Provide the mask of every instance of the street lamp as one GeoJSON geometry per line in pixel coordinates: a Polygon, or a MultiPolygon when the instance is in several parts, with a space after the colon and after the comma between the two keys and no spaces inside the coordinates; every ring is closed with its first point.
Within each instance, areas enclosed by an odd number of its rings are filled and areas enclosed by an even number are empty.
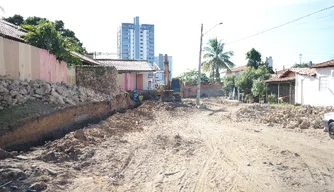
{"type": "Polygon", "coordinates": [[[199,60],[198,72],[197,87],[197,91],[196,104],[199,108],[200,104],[200,93],[201,77],[201,69],[202,61],[201,63],[202,55],[202,39],[204,35],[205,35],[214,28],[219,25],[220,25],[224,24],[221,22],[219,23],[218,23],[211,28],[205,33],[203,35],[203,24],[201,24],[201,30],[200,43],[199,60]]]}

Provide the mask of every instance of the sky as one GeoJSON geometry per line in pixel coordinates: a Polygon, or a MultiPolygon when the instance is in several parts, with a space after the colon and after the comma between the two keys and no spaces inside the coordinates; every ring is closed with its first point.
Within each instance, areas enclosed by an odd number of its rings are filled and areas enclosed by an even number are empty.
{"type": "Polygon", "coordinates": [[[283,66],[287,68],[300,61],[299,54],[302,54],[302,62],[310,62],[317,63],[326,61],[334,58],[334,8],[311,16],[302,20],[245,40],[235,41],[316,11],[334,5],[334,0],[232,0],[211,0],[201,1],[197,0],[189,1],[171,0],[167,1],[157,0],[121,0],[117,1],[105,0],[81,1],[59,0],[55,1],[41,0],[0,0],[0,4],[6,11],[0,15],[6,17],[19,14],[25,17],[36,16],[47,18],[51,20],[63,20],[66,28],[73,30],[89,52],[95,51],[117,53],[117,30],[122,22],[133,22],[133,17],[139,16],[141,24],[155,24],[155,55],[161,53],[173,56],[173,76],[177,76],[189,69],[196,69],[198,65],[200,38],[200,27],[203,22],[205,32],[218,23],[223,22],[223,24],[216,27],[207,33],[203,38],[203,47],[212,38],[217,38],[225,43],[224,51],[234,51],[234,56],[230,59],[237,66],[246,65],[245,54],[252,48],[257,49],[262,55],[263,60],[267,57],[272,56],[274,69],[281,70],[283,66]]]}

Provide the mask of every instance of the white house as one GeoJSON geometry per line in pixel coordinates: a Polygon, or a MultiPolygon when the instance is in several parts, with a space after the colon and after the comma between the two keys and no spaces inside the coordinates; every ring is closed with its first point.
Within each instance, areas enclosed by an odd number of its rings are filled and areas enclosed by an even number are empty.
{"type": "Polygon", "coordinates": [[[316,71],[316,76],[311,76],[296,74],[295,81],[295,103],[304,105],[323,106],[334,106],[334,60],[321,63],[312,66],[316,71]]]}

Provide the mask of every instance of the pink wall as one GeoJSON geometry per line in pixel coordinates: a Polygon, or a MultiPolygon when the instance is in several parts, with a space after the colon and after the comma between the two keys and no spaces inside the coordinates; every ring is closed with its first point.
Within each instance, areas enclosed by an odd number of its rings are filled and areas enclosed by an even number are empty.
{"type": "Polygon", "coordinates": [[[16,79],[28,80],[32,80],[39,79],[51,82],[61,82],[75,84],[75,68],[68,68],[66,63],[57,61],[55,56],[51,54],[46,50],[42,49],[23,43],[0,37],[0,75],[9,75],[16,79]]]}
{"type": "Polygon", "coordinates": [[[136,73],[132,72],[134,73],[123,73],[124,80],[123,83],[124,81],[123,88],[126,90],[135,90],[136,88],[136,73]]]}

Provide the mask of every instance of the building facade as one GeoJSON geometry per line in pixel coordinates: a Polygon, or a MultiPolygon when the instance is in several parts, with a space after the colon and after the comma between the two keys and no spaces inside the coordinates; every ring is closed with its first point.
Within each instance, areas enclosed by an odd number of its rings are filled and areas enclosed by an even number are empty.
{"type": "Polygon", "coordinates": [[[146,60],[153,65],[154,59],[154,25],[150,24],[139,24],[139,17],[135,17],[133,23],[122,23],[118,31],[118,58],[128,60],[128,59],[141,60],[146,60]]]}
{"type": "MultiPolygon", "coordinates": [[[[160,68],[161,71],[159,72],[157,72],[157,77],[156,75],[157,82],[165,83],[164,82],[164,55],[166,54],[162,54],[160,53],[159,55],[155,57],[155,61],[156,65],[160,68]]],[[[172,79],[173,69],[173,63],[172,56],[168,56],[169,66],[170,72],[170,76],[172,79]]]]}

